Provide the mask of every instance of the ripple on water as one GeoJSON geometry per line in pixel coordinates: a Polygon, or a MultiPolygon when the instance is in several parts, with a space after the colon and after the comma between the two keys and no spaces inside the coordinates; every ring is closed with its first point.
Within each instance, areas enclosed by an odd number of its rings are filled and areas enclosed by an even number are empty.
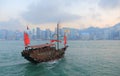
{"type": "MultiPolygon", "coordinates": [[[[67,50],[64,58],[58,61],[51,62],[38,64],[36,65],[31,63],[26,60],[21,56],[21,52],[23,48],[23,42],[21,41],[4,41],[0,41],[3,45],[0,45],[0,76],[119,76],[120,74],[120,50],[119,52],[120,46],[120,41],[69,41],[69,46],[67,50]]],[[[32,41],[35,43],[40,43],[40,42],[36,42],[32,41]]],[[[44,41],[41,42],[42,44],[44,41]]]]}

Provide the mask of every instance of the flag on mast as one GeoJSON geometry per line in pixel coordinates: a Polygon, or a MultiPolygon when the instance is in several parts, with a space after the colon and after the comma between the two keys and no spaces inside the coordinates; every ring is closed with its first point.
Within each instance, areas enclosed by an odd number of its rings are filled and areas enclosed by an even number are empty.
{"type": "Polygon", "coordinates": [[[29,30],[29,27],[27,25],[27,30],[29,30]]]}

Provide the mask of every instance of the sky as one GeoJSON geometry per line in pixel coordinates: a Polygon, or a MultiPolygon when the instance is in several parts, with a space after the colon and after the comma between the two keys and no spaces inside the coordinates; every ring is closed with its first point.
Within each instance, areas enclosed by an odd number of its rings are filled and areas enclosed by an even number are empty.
{"type": "Polygon", "coordinates": [[[19,30],[25,30],[27,25],[28,26],[32,29],[33,28],[40,27],[41,29],[45,29],[49,28],[49,29],[53,30],[57,23],[59,22],[60,26],[61,27],[65,27],[81,29],[89,27],[101,27],[99,28],[109,27],[114,25],[118,23],[120,23],[120,0],[0,0],[0,29],[19,30]]]}

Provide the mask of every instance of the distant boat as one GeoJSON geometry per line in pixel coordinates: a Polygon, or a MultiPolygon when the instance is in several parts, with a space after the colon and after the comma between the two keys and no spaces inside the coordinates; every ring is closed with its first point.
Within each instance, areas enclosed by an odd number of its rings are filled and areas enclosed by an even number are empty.
{"type": "Polygon", "coordinates": [[[29,36],[26,31],[25,33],[24,31],[24,40],[25,48],[21,53],[24,58],[33,63],[37,63],[46,62],[57,60],[63,57],[64,57],[65,52],[68,46],[66,45],[67,43],[67,38],[65,33],[64,35],[64,39],[63,37],[64,43],[64,47],[63,48],[59,48],[59,44],[61,41],[59,39],[59,24],[57,24],[57,39],[51,40],[50,39],[50,43],[43,44],[37,45],[35,45],[29,46],[30,42],[29,36]],[[57,42],[57,44],[56,46],[54,42],[57,42]]]}

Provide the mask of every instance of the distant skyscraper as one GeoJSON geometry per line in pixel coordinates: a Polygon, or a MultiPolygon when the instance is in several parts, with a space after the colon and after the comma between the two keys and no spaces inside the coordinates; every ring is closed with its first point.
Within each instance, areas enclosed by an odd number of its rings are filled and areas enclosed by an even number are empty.
{"type": "Polygon", "coordinates": [[[46,29],[45,34],[46,39],[50,39],[51,35],[51,31],[48,29],[46,29]]]}
{"type": "Polygon", "coordinates": [[[41,33],[40,27],[39,29],[37,26],[36,31],[36,38],[39,39],[40,39],[41,33]]]}
{"type": "Polygon", "coordinates": [[[35,28],[34,30],[33,28],[32,33],[32,39],[35,40],[36,38],[35,28]]]}

